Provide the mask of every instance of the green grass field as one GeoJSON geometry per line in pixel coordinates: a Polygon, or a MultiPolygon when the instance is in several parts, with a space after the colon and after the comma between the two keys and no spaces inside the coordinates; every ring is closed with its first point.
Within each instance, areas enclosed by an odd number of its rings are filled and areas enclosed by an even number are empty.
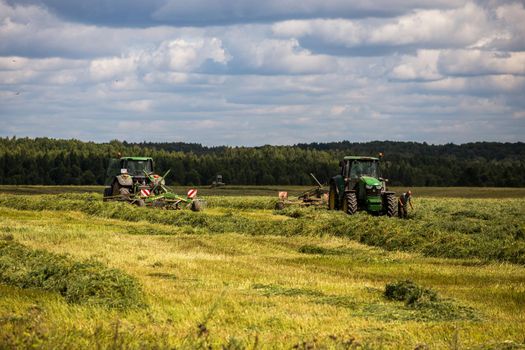
{"type": "MultiPolygon", "coordinates": [[[[411,189],[416,197],[463,198],[525,198],[525,188],[504,188],[482,187],[413,187],[411,189]]],[[[207,186],[196,186],[200,195],[209,196],[277,196],[278,191],[288,191],[290,195],[296,196],[305,191],[312,188],[313,186],[228,186],[213,188],[207,186]]],[[[17,194],[50,194],[73,193],[102,193],[104,186],[66,186],[14,185],[0,185],[0,193],[17,194]]],[[[173,186],[174,191],[180,194],[184,194],[188,190],[189,186],[173,186]]],[[[407,188],[393,187],[389,189],[400,193],[405,192],[407,188]]]]}
{"type": "MultiPolygon", "coordinates": [[[[371,216],[361,212],[354,216],[313,208],[288,208],[283,211],[273,211],[275,187],[201,189],[207,204],[204,212],[168,211],[134,207],[123,203],[102,203],[99,187],[83,187],[1,186],[0,206],[0,348],[90,349],[95,348],[228,348],[329,348],[460,349],[525,349],[525,189],[472,189],[468,188],[414,189],[416,209],[409,220],[371,216]],[[385,287],[389,284],[410,279],[421,288],[411,292],[410,299],[392,299],[385,296],[385,287]]],[[[304,188],[286,188],[293,194],[304,188]]]]}

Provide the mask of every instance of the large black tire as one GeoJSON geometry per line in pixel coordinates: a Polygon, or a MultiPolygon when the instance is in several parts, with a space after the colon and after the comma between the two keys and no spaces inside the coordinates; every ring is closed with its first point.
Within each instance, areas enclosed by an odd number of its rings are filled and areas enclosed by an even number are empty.
{"type": "Polygon", "coordinates": [[[103,201],[107,201],[106,197],[108,197],[112,196],[112,188],[110,187],[106,187],[105,189],[104,187],[103,200],[103,201]]]}
{"type": "Polygon", "coordinates": [[[333,183],[330,187],[328,202],[328,209],[331,210],[336,210],[337,208],[337,195],[336,188],[334,184],[333,183]]]}
{"type": "Polygon", "coordinates": [[[202,210],[203,208],[203,207],[202,203],[198,200],[194,200],[191,204],[191,205],[190,209],[197,212],[202,210]]]}
{"type": "Polygon", "coordinates": [[[121,187],[117,180],[113,183],[112,190],[112,194],[113,196],[117,196],[120,195],[122,200],[128,200],[130,196],[130,189],[126,187],[121,187]]]}
{"type": "Polygon", "coordinates": [[[355,214],[357,211],[357,197],[355,192],[349,192],[351,193],[346,193],[344,198],[343,201],[343,210],[346,214],[351,215],[355,214]]]}
{"type": "Polygon", "coordinates": [[[398,211],[397,201],[395,195],[393,194],[387,194],[385,197],[384,203],[386,211],[386,215],[389,217],[394,217],[397,215],[398,211]]]}
{"type": "Polygon", "coordinates": [[[130,190],[128,189],[130,188],[122,187],[120,189],[120,194],[123,199],[129,199],[130,195],[130,190]]]}

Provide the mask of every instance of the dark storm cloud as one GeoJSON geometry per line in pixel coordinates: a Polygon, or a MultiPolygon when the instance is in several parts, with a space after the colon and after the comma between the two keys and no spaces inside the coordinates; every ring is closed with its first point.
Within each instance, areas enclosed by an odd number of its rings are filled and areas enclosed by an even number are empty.
{"type": "Polygon", "coordinates": [[[290,19],[333,18],[393,17],[410,11],[414,8],[448,8],[454,6],[455,2],[451,0],[439,0],[425,3],[413,0],[390,0],[367,1],[327,0],[323,1],[313,0],[267,0],[263,1],[251,0],[114,0],[7,0],[11,5],[24,4],[34,4],[46,7],[59,16],[70,21],[109,26],[142,27],[161,25],[188,26],[202,26],[227,25],[260,22],[272,22],[290,19]]]}

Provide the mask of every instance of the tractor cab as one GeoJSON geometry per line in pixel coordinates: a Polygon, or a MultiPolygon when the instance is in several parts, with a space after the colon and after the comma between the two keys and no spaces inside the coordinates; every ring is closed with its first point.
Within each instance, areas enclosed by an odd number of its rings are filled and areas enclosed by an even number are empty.
{"type": "Polygon", "coordinates": [[[118,159],[110,159],[106,175],[104,196],[128,195],[136,193],[143,189],[150,187],[151,179],[152,177],[155,181],[157,179],[164,184],[164,180],[157,175],[153,174],[153,159],[149,157],[122,157],[118,159]]]}
{"type": "Polygon", "coordinates": [[[153,173],[153,159],[148,157],[123,157],[119,159],[114,158],[110,159],[106,175],[106,186],[111,186],[114,181],[116,176],[126,174],[133,178],[135,182],[139,181],[141,182],[145,180],[145,176],[144,172],[145,170],[148,174],[153,173]]]}
{"type": "Polygon", "coordinates": [[[341,163],[341,175],[347,178],[354,179],[358,179],[364,176],[376,178],[379,178],[379,159],[372,157],[366,157],[346,156],[341,163]]]}
{"type": "Polygon", "coordinates": [[[361,207],[366,207],[369,211],[378,212],[382,210],[382,202],[380,196],[383,189],[383,185],[379,178],[379,159],[374,157],[368,157],[348,156],[343,159],[344,166],[342,167],[343,177],[347,179],[346,184],[346,191],[355,191],[358,203],[361,207]]]}
{"type": "Polygon", "coordinates": [[[127,169],[127,173],[134,177],[140,176],[138,177],[145,177],[144,171],[149,174],[153,172],[153,160],[150,158],[127,157],[129,158],[120,158],[122,169],[127,169]]]}

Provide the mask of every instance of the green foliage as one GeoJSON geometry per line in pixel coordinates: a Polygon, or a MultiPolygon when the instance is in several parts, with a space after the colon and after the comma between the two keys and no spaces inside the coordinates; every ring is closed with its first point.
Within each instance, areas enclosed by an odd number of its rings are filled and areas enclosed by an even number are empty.
{"type": "Polygon", "coordinates": [[[386,298],[393,300],[401,301],[405,302],[407,306],[418,304],[424,302],[434,302],[438,300],[437,293],[432,290],[421,287],[409,280],[392,283],[386,285],[384,294],[386,298]]]}
{"type": "Polygon", "coordinates": [[[312,254],[327,255],[332,253],[332,251],[326,248],[321,247],[313,245],[303,245],[305,246],[301,246],[298,250],[298,252],[306,254],[312,254]]]}
{"type": "Polygon", "coordinates": [[[297,207],[289,207],[282,210],[277,211],[276,213],[282,215],[287,216],[291,218],[300,218],[305,216],[305,211],[297,207]]]}
{"type": "Polygon", "coordinates": [[[94,261],[76,262],[72,261],[66,256],[53,254],[42,250],[32,250],[14,241],[0,241],[0,283],[23,288],[38,288],[59,293],[69,302],[73,303],[95,305],[106,307],[123,309],[131,307],[138,307],[143,305],[141,289],[135,279],[116,269],[110,269],[99,263],[94,261]]]}
{"type": "Polygon", "coordinates": [[[291,146],[233,147],[205,147],[199,144],[171,143],[131,143],[115,141],[99,144],[74,140],[59,140],[44,138],[28,139],[30,138],[0,138],[0,184],[94,185],[104,183],[105,171],[109,158],[120,152],[125,155],[154,157],[158,171],[173,170],[167,181],[174,184],[187,185],[209,185],[217,174],[222,174],[226,183],[237,185],[312,185],[312,181],[308,174],[313,172],[322,183],[337,173],[339,160],[346,155],[373,155],[384,151],[385,157],[382,166],[383,176],[390,179],[393,186],[464,186],[519,187],[525,184],[525,143],[494,143],[482,142],[459,145],[429,145],[425,143],[403,142],[378,142],[358,143],[344,142],[302,144],[291,146]]]}
{"type": "Polygon", "coordinates": [[[386,299],[397,301],[403,301],[408,308],[418,310],[418,313],[413,316],[417,319],[426,320],[440,320],[469,319],[476,320],[479,318],[474,309],[457,304],[451,301],[439,298],[437,292],[427,288],[422,287],[410,280],[405,280],[392,283],[388,283],[385,287],[384,295],[386,299]]]}
{"type": "Polygon", "coordinates": [[[252,286],[255,289],[261,291],[261,294],[267,296],[274,296],[278,295],[287,296],[304,296],[319,297],[324,296],[324,293],[312,289],[302,288],[286,288],[281,286],[275,285],[256,284],[252,286]]]}

